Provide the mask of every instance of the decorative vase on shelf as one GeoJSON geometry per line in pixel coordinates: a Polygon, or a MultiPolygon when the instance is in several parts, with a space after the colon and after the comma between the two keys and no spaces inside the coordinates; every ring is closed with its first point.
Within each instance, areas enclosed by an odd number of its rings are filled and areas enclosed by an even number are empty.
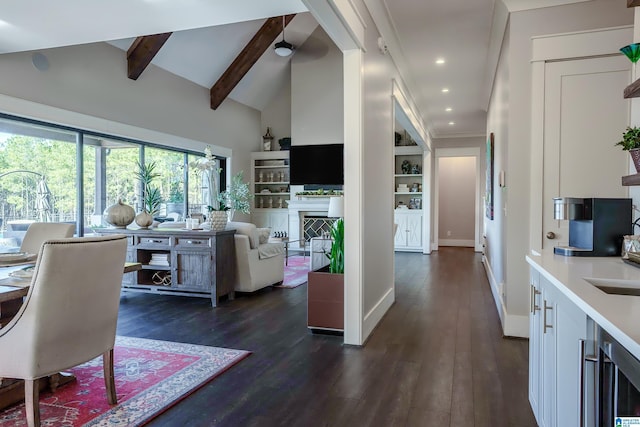
{"type": "Polygon", "coordinates": [[[209,217],[208,222],[212,231],[220,231],[225,229],[227,224],[228,218],[226,211],[209,211],[209,217]]]}
{"type": "Polygon", "coordinates": [[[134,221],[135,215],[134,209],[130,206],[123,203],[120,198],[117,203],[112,205],[105,209],[103,215],[104,221],[116,228],[125,228],[134,221]]]}
{"type": "Polygon", "coordinates": [[[629,152],[634,164],[637,173],[640,173],[640,149],[630,149],[629,152]]]}
{"type": "Polygon", "coordinates": [[[619,50],[633,63],[632,80],[635,80],[637,77],[636,64],[640,58],[640,43],[634,43],[623,47],[619,50]]]}
{"type": "Polygon", "coordinates": [[[135,216],[135,221],[138,226],[142,229],[146,229],[153,224],[153,216],[149,213],[145,211],[143,211],[141,212],[135,216]]]}

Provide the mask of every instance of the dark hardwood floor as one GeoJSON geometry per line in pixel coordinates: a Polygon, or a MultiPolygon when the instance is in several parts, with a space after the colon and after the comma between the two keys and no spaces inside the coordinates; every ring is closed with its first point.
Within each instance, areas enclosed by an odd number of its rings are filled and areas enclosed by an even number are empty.
{"type": "Polygon", "coordinates": [[[206,299],[127,293],[121,300],[118,334],[123,335],[250,350],[253,354],[152,421],[151,426],[474,426],[536,426],[527,398],[528,341],[502,338],[499,320],[479,254],[465,248],[442,248],[431,255],[396,253],[396,301],[363,348],[343,346],[341,337],[310,334],[306,327],[306,285],[294,289],[268,288],[253,295],[240,295],[214,309],[206,299]]]}

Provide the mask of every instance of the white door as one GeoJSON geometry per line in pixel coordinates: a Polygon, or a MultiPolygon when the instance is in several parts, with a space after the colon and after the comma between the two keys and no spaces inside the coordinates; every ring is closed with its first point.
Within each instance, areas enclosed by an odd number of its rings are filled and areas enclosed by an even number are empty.
{"type": "Polygon", "coordinates": [[[620,140],[629,120],[629,101],[623,98],[623,91],[630,81],[630,62],[624,55],[546,63],[544,82],[545,99],[544,103],[543,206],[543,248],[568,244],[568,221],[553,220],[553,197],[627,197],[627,189],[621,185],[621,178],[628,170],[629,155],[613,144],[620,140]],[[554,240],[546,237],[549,232],[556,234],[554,240]]]}
{"type": "Polygon", "coordinates": [[[422,248],[422,215],[411,215],[407,215],[407,246],[414,248],[422,248]]]}
{"type": "Polygon", "coordinates": [[[398,249],[398,247],[402,248],[406,247],[407,243],[407,226],[408,228],[407,219],[408,215],[406,214],[395,212],[395,221],[398,225],[394,240],[394,244],[398,249]]]}

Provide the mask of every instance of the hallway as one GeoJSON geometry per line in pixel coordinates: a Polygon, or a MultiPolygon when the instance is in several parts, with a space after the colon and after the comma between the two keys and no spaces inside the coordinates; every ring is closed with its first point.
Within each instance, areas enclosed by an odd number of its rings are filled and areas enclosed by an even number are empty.
{"type": "Polygon", "coordinates": [[[479,255],[467,248],[450,247],[428,254],[396,253],[396,302],[363,348],[344,347],[341,337],[313,335],[306,330],[306,285],[293,289],[266,289],[253,295],[242,295],[212,311],[208,300],[129,293],[122,298],[118,334],[251,350],[251,356],[151,422],[150,426],[435,426],[511,427],[536,425],[527,400],[527,340],[502,338],[499,321],[479,255]]]}

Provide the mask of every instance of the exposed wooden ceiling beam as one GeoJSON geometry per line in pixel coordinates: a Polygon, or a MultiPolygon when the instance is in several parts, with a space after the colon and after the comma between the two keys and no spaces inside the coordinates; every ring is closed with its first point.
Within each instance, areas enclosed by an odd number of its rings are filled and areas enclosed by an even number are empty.
{"type": "MultiPolygon", "coordinates": [[[[210,101],[212,109],[217,109],[230,93],[267,49],[272,46],[277,37],[283,30],[283,21],[282,17],[273,17],[268,19],[221,76],[210,90],[210,101]]],[[[285,15],[284,26],[286,27],[296,14],[285,15]]]]}
{"type": "Polygon", "coordinates": [[[162,47],[172,33],[170,32],[160,34],[137,37],[128,50],[127,53],[128,78],[135,80],[139,77],[162,47]]]}

